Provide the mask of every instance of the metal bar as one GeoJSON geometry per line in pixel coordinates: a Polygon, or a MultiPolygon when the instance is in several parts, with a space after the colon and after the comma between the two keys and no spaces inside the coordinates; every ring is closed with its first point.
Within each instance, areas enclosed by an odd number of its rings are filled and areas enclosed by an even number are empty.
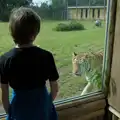
{"type": "Polygon", "coordinates": [[[78,0],[76,0],[76,16],[78,20],[78,0]]]}
{"type": "Polygon", "coordinates": [[[67,16],[67,21],[68,19],[68,0],[66,0],[66,8],[67,6],[66,10],[67,14],[66,12],[67,16]]]}
{"type": "Polygon", "coordinates": [[[106,69],[107,66],[105,65],[107,64],[106,61],[108,50],[108,43],[109,37],[108,39],[109,35],[109,30],[110,16],[110,4],[111,0],[108,0],[107,4],[108,2],[107,8],[107,12],[106,16],[107,16],[106,22],[107,24],[106,25],[105,38],[104,53],[103,65],[102,74],[102,88],[104,91],[104,84],[105,82],[104,83],[105,77],[106,73],[105,75],[106,69]]]}
{"type": "Polygon", "coordinates": [[[117,117],[120,118],[120,113],[113,108],[114,107],[109,106],[108,110],[117,117]]]}
{"type": "Polygon", "coordinates": [[[89,97],[95,96],[103,94],[103,92],[99,91],[95,91],[97,92],[93,92],[83,96],[76,96],[69,98],[61,100],[58,100],[53,103],[56,105],[64,104],[69,102],[78,100],[83,99],[87,99],[89,97]]]}
{"type": "Polygon", "coordinates": [[[105,17],[106,14],[105,13],[106,9],[105,11],[106,5],[106,0],[104,0],[104,21],[106,16],[105,17]]]}
{"type": "Polygon", "coordinates": [[[89,0],[89,20],[90,18],[90,12],[91,6],[90,8],[91,4],[91,0],[89,0]]]}

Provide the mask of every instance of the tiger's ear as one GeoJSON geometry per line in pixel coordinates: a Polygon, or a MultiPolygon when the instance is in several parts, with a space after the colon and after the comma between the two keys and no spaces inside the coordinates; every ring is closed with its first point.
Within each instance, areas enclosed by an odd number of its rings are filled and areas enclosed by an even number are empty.
{"type": "Polygon", "coordinates": [[[72,55],[75,56],[78,54],[74,52],[73,53],[72,55]]]}

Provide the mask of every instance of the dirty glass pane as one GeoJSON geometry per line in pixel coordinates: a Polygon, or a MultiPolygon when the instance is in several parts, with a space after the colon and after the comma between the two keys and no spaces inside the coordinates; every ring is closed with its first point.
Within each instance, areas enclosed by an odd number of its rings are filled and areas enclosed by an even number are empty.
{"type": "MultiPolygon", "coordinates": [[[[26,6],[31,8],[35,10],[41,17],[42,22],[41,25],[41,33],[37,36],[35,44],[39,46],[52,52],[54,57],[57,68],[60,76],[59,81],[59,93],[56,99],[57,100],[65,99],[70,97],[79,96],[83,96],[89,94],[93,92],[100,91],[102,88],[102,81],[101,79],[102,73],[103,55],[105,39],[106,21],[107,11],[106,13],[107,5],[106,0],[96,0],[92,1],[86,0],[47,0],[49,1],[43,0],[21,0],[24,2],[17,2],[17,0],[10,0],[8,2],[4,1],[0,1],[0,30],[1,28],[0,35],[0,55],[7,51],[14,46],[10,36],[8,25],[10,11],[14,8],[22,6],[26,6]]],[[[0,113],[4,112],[1,105],[0,109],[0,113]]],[[[50,90],[49,86],[49,82],[47,83],[48,90],[50,90]]],[[[10,87],[10,99],[11,97],[11,89],[10,87]]]]}

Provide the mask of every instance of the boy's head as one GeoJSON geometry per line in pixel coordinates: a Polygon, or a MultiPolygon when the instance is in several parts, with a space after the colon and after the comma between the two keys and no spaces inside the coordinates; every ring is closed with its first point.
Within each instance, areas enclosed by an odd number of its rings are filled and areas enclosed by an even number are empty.
{"type": "Polygon", "coordinates": [[[22,45],[24,44],[28,44],[34,41],[35,38],[38,34],[40,30],[40,21],[41,23],[40,17],[38,14],[31,9],[30,8],[20,7],[20,8],[13,10],[11,16],[10,15],[9,25],[10,31],[15,43],[18,44],[22,45]]]}

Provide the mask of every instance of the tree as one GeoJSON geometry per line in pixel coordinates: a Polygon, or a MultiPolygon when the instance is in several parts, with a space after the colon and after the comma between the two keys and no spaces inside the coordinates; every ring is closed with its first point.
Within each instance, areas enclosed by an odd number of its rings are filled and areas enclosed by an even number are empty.
{"type": "Polygon", "coordinates": [[[67,16],[66,13],[66,0],[51,0],[51,10],[53,15],[52,15],[54,19],[61,19],[64,17],[62,16],[67,16]]]}
{"type": "Polygon", "coordinates": [[[51,9],[47,2],[43,2],[42,4],[41,2],[41,7],[39,8],[39,12],[40,16],[44,19],[48,19],[51,18],[52,14],[51,16],[51,9]]]}
{"type": "Polygon", "coordinates": [[[32,0],[0,0],[0,20],[7,21],[8,21],[9,15],[11,10],[14,8],[22,6],[29,6],[32,2],[32,0]]]}

